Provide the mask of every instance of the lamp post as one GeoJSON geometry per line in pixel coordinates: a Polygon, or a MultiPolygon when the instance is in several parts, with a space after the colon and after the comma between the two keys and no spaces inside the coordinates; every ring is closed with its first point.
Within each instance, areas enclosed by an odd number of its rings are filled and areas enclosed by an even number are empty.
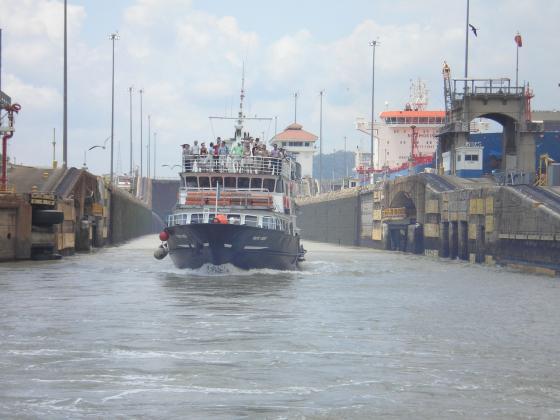
{"type": "Polygon", "coordinates": [[[376,39],[368,44],[372,47],[372,88],[371,111],[371,124],[370,147],[371,151],[370,160],[370,168],[373,168],[373,164],[374,160],[373,161],[374,145],[374,111],[375,77],[375,54],[376,48],[379,43],[376,39]]]}
{"type": "Polygon", "coordinates": [[[346,178],[348,178],[348,174],[347,159],[347,138],[348,137],[344,136],[344,163],[346,175],[346,178]]]}
{"type": "Polygon", "coordinates": [[[132,98],[133,86],[128,87],[129,93],[129,101],[130,105],[129,109],[130,125],[130,163],[129,161],[130,165],[129,175],[132,176],[133,172],[133,139],[132,118],[132,98]]]}
{"type": "Polygon", "coordinates": [[[112,137],[107,137],[104,141],[103,145],[96,145],[92,146],[85,150],[84,151],[84,157],[83,168],[87,170],[87,158],[86,156],[88,151],[90,151],[97,148],[100,148],[104,150],[106,149],[106,145],[107,141],[112,137]]]}
{"type": "Polygon", "coordinates": [[[120,38],[117,32],[110,34],[109,38],[112,42],[112,92],[111,115],[111,146],[110,169],[110,183],[113,184],[114,170],[113,165],[114,167],[114,88],[114,84],[115,54],[115,41],[120,38]]]}
{"type": "Polygon", "coordinates": [[[322,127],[323,107],[323,98],[324,92],[322,89],[320,92],[320,136],[319,134],[320,139],[319,146],[320,146],[319,159],[319,193],[321,193],[322,183],[322,160],[323,140],[322,127]]]}
{"type": "Polygon", "coordinates": [[[64,50],[63,54],[64,58],[63,71],[63,160],[62,165],[65,170],[67,167],[67,0],[64,0],[64,50]]]}
{"type": "Polygon", "coordinates": [[[147,155],[147,177],[150,178],[151,166],[150,148],[151,144],[151,115],[148,115],[148,134],[147,155]]]}
{"type": "Polygon", "coordinates": [[[140,100],[140,179],[142,179],[143,175],[143,133],[142,129],[143,121],[143,94],[144,90],[140,88],[139,92],[140,100]]]}
{"type": "Polygon", "coordinates": [[[153,157],[154,155],[153,162],[153,178],[156,179],[156,167],[157,169],[156,155],[157,149],[156,144],[157,136],[157,132],[154,132],[153,135],[154,139],[153,143],[154,149],[153,157]]]}

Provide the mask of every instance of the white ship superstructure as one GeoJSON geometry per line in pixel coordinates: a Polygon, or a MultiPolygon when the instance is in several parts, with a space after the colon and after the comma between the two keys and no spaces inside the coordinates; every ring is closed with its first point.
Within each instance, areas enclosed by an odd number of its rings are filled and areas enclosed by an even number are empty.
{"type": "MultiPolygon", "coordinates": [[[[394,172],[406,169],[413,170],[419,166],[424,167],[432,162],[437,146],[437,132],[444,122],[445,118],[445,110],[427,110],[428,101],[427,90],[424,82],[419,80],[412,83],[410,101],[403,110],[387,110],[379,114],[380,121],[374,121],[373,168],[370,164],[370,150],[365,151],[359,150],[356,155],[356,169],[359,173],[394,172]]],[[[364,119],[357,119],[357,129],[371,136],[371,122],[364,119]]]]}

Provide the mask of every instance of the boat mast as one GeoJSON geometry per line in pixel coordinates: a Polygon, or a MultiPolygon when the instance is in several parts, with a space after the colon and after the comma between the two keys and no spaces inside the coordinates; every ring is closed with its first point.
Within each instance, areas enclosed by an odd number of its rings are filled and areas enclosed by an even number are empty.
{"type": "Polygon", "coordinates": [[[235,143],[240,142],[242,137],[243,122],[244,118],[243,111],[243,101],[245,96],[244,91],[244,63],[243,61],[242,76],[242,82],[240,96],[240,107],[239,109],[237,123],[235,127],[235,143]]]}

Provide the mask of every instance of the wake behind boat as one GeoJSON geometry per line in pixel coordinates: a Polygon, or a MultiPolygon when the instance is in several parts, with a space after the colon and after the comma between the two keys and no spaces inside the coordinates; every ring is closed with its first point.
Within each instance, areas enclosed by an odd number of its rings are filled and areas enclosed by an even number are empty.
{"type": "Polygon", "coordinates": [[[230,264],[241,269],[266,268],[285,270],[294,270],[303,259],[304,253],[297,227],[292,195],[301,172],[299,164],[276,145],[270,153],[264,144],[247,133],[242,133],[244,117],[243,112],[244,89],[242,84],[240,107],[234,137],[228,140],[218,138],[217,145],[207,149],[204,143],[183,149],[183,168],[178,202],[167,222],[167,227],[159,234],[162,244],[154,255],[159,260],[169,254],[176,267],[195,269],[205,264],[219,265],[230,264]]]}

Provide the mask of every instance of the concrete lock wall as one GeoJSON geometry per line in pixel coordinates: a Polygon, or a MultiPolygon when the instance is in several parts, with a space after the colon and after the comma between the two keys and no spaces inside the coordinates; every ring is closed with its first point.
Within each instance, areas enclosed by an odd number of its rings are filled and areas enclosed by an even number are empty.
{"type": "MultiPolygon", "coordinates": [[[[360,193],[348,198],[322,197],[301,205],[298,221],[303,231],[303,238],[319,241],[405,251],[443,258],[460,259],[474,263],[502,264],[507,265],[520,264],[553,273],[560,273],[560,193],[527,185],[510,187],[466,182],[462,188],[433,189],[429,183],[408,188],[417,210],[416,222],[387,218],[383,214],[383,209],[390,207],[388,198],[395,197],[403,189],[404,181],[386,184],[384,188],[360,193]]],[[[443,181],[453,181],[453,177],[447,177],[443,181]]],[[[456,179],[458,185],[463,181],[456,179]]],[[[415,182],[411,178],[406,182],[415,182]]]]}
{"type": "Polygon", "coordinates": [[[162,228],[161,221],[154,222],[154,217],[151,210],[145,204],[126,193],[117,189],[111,190],[111,211],[110,215],[111,237],[111,243],[116,244],[144,235],[152,233],[162,228]]]}
{"type": "Polygon", "coordinates": [[[359,237],[358,230],[360,225],[359,216],[360,207],[358,197],[354,196],[330,201],[318,202],[304,205],[300,208],[297,222],[300,229],[302,238],[315,241],[354,246],[359,244],[359,237]]]}
{"type": "Polygon", "coordinates": [[[32,209],[27,196],[12,194],[4,194],[0,196],[0,261],[7,261],[17,259],[26,259],[30,257],[31,253],[31,225],[32,209]]]}

